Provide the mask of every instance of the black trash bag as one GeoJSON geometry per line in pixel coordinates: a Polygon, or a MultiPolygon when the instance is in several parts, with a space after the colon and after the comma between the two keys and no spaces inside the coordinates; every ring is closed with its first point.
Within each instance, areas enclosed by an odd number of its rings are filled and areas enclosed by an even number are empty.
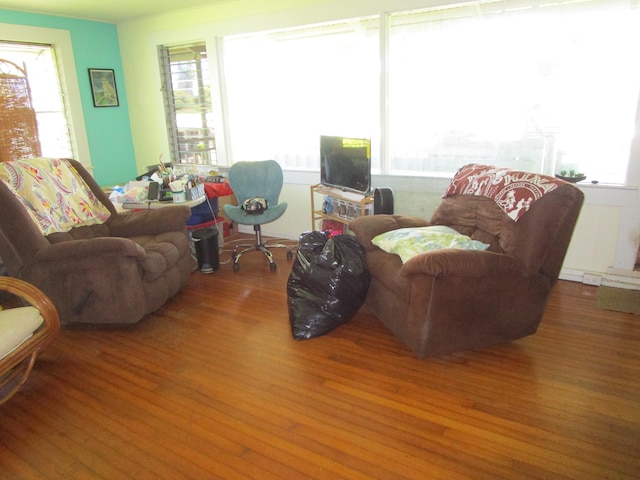
{"type": "Polygon", "coordinates": [[[294,339],[299,340],[309,339],[324,335],[353,318],[364,302],[369,287],[370,277],[366,264],[364,250],[352,235],[339,235],[329,238],[328,233],[316,231],[302,233],[299,239],[296,257],[287,284],[289,318],[294,339]]]}

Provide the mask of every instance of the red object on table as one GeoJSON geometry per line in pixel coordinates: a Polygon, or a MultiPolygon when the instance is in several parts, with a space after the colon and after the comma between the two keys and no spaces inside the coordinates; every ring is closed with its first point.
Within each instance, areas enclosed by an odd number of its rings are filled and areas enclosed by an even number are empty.
{"type": "Polygon", "coordinates": [[[227,181],[218,183],[210,182],[204,182],[205,193],[207,196],[207,198],[214,198],[224,196],[233,195],[233,191],[227,181]]]}

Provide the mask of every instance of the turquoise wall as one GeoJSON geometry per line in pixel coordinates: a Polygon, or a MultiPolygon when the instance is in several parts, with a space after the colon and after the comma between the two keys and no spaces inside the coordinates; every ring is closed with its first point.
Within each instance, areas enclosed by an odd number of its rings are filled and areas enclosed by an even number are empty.
{"type": "Polygon", "coordinates": [[[102,185],[120,184],[135,177],[137,173],[124,79],[116,26],[113,24],[53,16],[27,13],[0,9],[0,23],[4,23],[66,30],[70,32],[86,128],[94,176],[97,182],[102,185]],[[114,69],[119,97],[120,107],[95,108],[93,104],[88,73],[88,68],[103,68],[114,69]]]}

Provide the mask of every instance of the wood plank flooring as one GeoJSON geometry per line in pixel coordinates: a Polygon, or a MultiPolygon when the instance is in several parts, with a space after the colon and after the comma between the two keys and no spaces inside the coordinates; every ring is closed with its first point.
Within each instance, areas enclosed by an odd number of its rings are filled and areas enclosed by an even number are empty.
{"type": "Polygon", "coordinates": [[[419,360],[364,309],[351,321],[323,337],[305,341],[294,341],[288,319],[286,287],[290,266],[279,249],[277,272],[270,272],[266,261],[258,252],[243,256],[239,273],[227,263],[213,274],[193,273],[187,288],[157,312],[131,328],[67,328],[40,358],[26,386],[0,409],[0,479],[171,479],[625,479],[640,478],[640,317],[598,309],[595,287],[560,281],[555,289],[538,334],[510,344],[437,358],[419,360]]]}

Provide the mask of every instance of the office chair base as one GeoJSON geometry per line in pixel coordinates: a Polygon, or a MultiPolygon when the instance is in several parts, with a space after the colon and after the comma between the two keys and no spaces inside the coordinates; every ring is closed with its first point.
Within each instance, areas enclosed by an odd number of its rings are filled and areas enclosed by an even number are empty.
{"type": "Polygon", "coordinates": [[[239,261],[240,257],[246,253],[253,251],[260,251],[266,256],[268,260],[272,271],[276,270],[276,264],[273,258],[273,255],[265,245],[253,245],[249,246],[238,252],[237,249],[239,247],[244,247],[247,245],[238,245],[234,250],[232,254],[233,262],[233,267],[234,271],[239,271],[239,261]]]}
{"type": "Polygon", "coordinates": [[[270,245],[262,241],[260,225],[254,225],[254,230],[256,234],[256,242],[253,244],[242,244],[235,246],[232,253],[233,267],[234,272],[239,270],[239,258],[246,253],[253,251],[260,251],[267,257],[271,271],[275,271],[277,267],[272,253],[269,249],[272,248],[287,248],[287,260],[290,261],[293,256],[292,252],[289,246],[281,244],[272,244],[270,245]]]}

